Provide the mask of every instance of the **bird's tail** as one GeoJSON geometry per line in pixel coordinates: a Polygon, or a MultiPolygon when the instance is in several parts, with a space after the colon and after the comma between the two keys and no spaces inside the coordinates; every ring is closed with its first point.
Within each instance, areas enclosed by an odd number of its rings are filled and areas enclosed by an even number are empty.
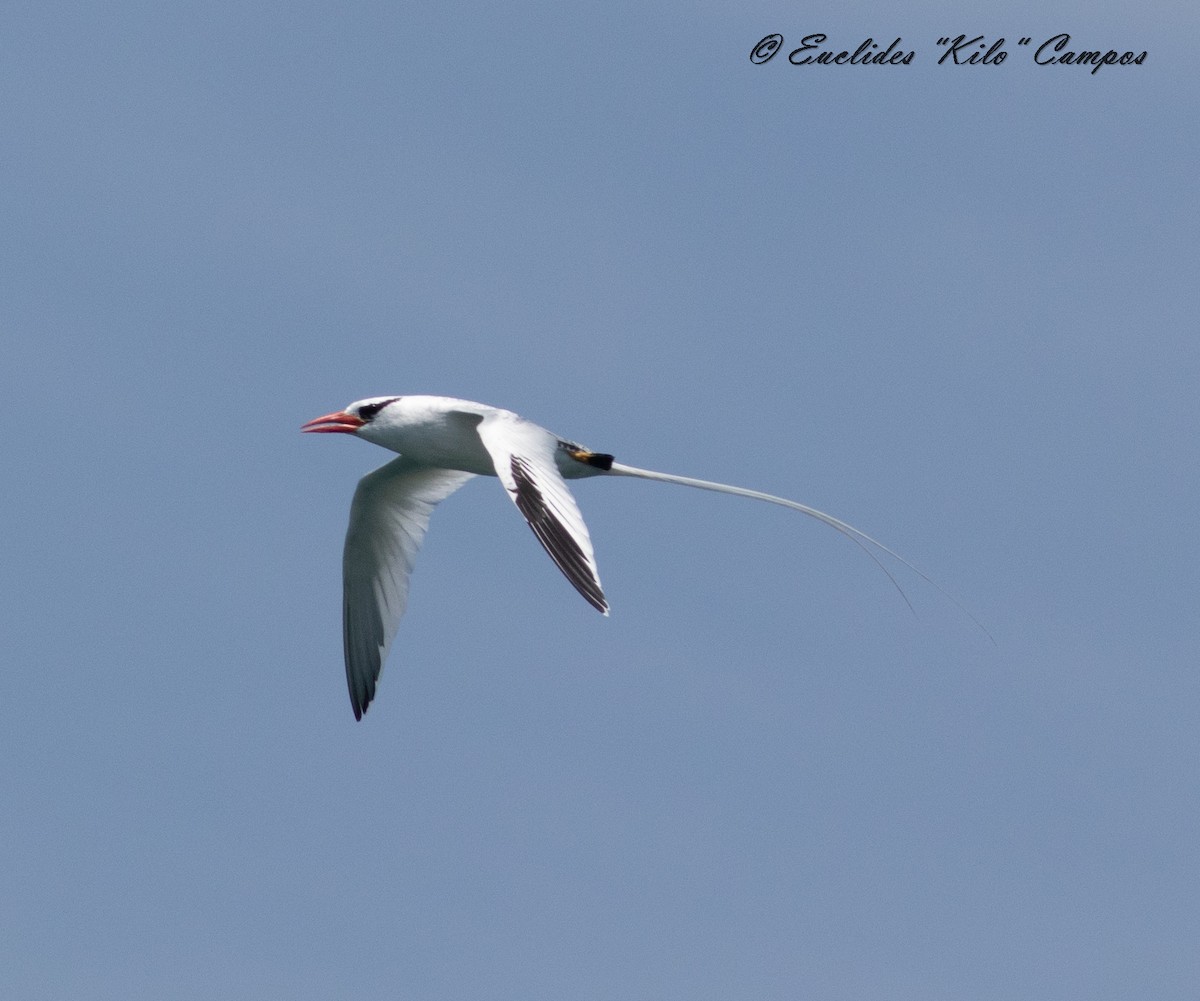
{"type": "Polygon", "coordinates": [[[680,485],[759,500],[792,509],[815,519],[835,529],[859,546],[876,564],[888,578],[911,610],[912,605],[898,581],[869,546],[895,559],[939,591],[965,614],[995,643],[991,634],[981,622],[953,596],[917,567],[889,547],[857,528],[833,516],[807,505],[785,498],[741,487],[634,467],[613,461],[607,472],[612,475],[626,476],[680,485]]]}

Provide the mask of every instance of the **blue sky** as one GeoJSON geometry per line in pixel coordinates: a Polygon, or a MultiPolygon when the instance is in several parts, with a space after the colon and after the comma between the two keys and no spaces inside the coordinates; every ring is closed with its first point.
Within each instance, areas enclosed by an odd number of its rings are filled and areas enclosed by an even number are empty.
{"type": "Polygon", "coordinates": [[[670,3],[642,5],[276,5],[12,4],[0,20],[2,295],[5,504],[0,583],[5,669],[0,675],[1,992],[25,999],[184,998],[1194,998],[1200,986],[1198,598],[1197,101],[1194,6],[925,4],[908,11],[670,3]],[[813,521],[748,501],[623,479],[576,484],[614,614],[605,620],[579,599],[541,551],[495,481],[475,481],[437,511],[377,702],[356,725],[343,687],[339,553],[354,482],[388,456],[363,442],[300,435],[301,422],[368,395],[450,394],[506,407],[631,464],[741,484],[806,501],[860,526],[913,560],[989,626],[995,646],[946,598],[907,571],[898,574],[916,615],[856,547],[813,521]],[[799,67],[747,58],[760,37],[778,31],[789,48],[817,30],[841,47],[899,36],[917,54],[911,67],[799,67]],[[1149,52],[1137,67],[1037,67],[1016,39],[1065,32],[1083,47],[1149,52]],[[937,67],[937,37],[963,32],[1008,39],[1009,59],[998,67],[937,67]]]}

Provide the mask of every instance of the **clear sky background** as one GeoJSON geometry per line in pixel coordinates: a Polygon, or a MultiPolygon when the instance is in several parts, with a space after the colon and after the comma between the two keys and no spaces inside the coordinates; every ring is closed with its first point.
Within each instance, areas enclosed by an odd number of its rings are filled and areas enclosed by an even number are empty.
{"type": "Polygon", "coordinates": [[[1195,4],[927,3],[889,11],[866,5],[665,3],[7,4],[0,20],[0,380],[4,412],[0,598],[0,995],[22,999],[1054,999],[1196,998],[1200,992],[1200,631],[1197,91],[1195,4]],[[506,407],[629,463],[756,487],[819,506],[879,537],[924,569],[989,627],[996,646],[948,599],[907,571],[897,572],[917,614],[854,545],[813,521],[750,501],[623,479],[576,484],[614,614],[597,616],[555,570],[494,479],[475,481],[438,510],[415,576],[411,605],[368,717],[356,725],[344,689],[340,628],[340,548],[355,480],[389,456],[364,442],[299,434],[301,422],[369,395],[448,394],[506,407]],[[821,32],[842,49],[869,37],[917,52],[909,67],[800,67],[748,59],[760,37],[821,32]],[[1035,67],[1033,47],[1061,31],[1078,47],[1149,52],[1142,67],[1035,67]],[[1004,36],[1009,59],[1000,66],[937,66],[939,36],[1004,36]]]}

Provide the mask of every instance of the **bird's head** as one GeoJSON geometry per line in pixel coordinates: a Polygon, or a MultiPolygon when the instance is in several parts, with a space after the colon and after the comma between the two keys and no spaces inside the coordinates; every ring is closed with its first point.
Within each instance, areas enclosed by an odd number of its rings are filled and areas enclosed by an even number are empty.
{"type": "Polygon", "coordinates": [[[380,429],[387,423],[387,408],[400,397],[377,397],[354,402],[341,411],[334,412],[314,419],[303,425],[301,430],[305,432],[322,433],[340,433],[353,434],[371,440],[371,430],[380,429]]]}

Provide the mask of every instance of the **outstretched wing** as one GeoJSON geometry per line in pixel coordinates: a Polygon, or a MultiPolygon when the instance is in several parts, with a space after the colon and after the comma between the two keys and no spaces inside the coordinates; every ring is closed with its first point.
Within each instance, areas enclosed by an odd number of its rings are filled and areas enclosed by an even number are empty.
{"type": "Polygon", "coordinates": [[[592,606],[607,616],[609,607],[600,584],[591,541],[580,511],[556,464],[559,439],[547,430],[507,412],[500,411],[483,419],[478,426],[478,434],[491,457],[498,477],[539,541],[569,581],[592,606]]]}
{"type": "Polygon", "coordinates": [[[356,719],[360,719],[375,695],[377,680],[407,603],[409,579],[434,507],[473,477],[472,473],[422,466],[401,456],[361,478],[352,502],[343,558],[344,597],[343,622],[345,664],[350,697],[356,719]]]}

